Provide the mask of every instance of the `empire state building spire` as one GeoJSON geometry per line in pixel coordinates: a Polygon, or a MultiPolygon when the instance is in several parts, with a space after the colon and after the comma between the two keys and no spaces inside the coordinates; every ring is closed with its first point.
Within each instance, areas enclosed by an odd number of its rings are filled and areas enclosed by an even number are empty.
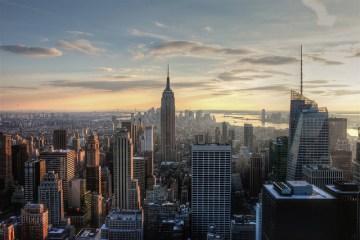
{"type": "Polygon", "coordinates": [[[169,69],[169,65],[168,63],[167,70],[167,79],[166,86],[166,90],[171,90],[170,85],[170,76],[169,69]]]}

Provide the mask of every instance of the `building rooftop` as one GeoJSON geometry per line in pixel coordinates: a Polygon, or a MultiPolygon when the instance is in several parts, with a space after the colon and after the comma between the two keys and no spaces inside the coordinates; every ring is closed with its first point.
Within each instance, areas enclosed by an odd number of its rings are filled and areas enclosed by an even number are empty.
{"type": "Polygon", "coordinates": [[[52,227],[49,231],[48,233],[51,234],[60,234],[64,233],[65,229],[61,228],[52,227]]]}
{"type": "Polygon", "coordinates": [[[360,192],[359,185],[355,183],[351,182],[345,182],[339,181],[341,182],[338,182],[333,185],[326,185],[326,189],[327,188],[333,192],[335,193],[342,194],[359,194],[360,192]]]}
{"type": "Polygon", "coordinates": [[[252,215],[233,215],[232,224],[241,225],[256,225],[256,216],[252,215]]]}
{"type": "Polygon", "coordinates": [[[81,229],[79,233],[76,235],[75,240],[100,240],[100,231],[98,229],[92,228],[83,228],[85,229],[81,229]]]}
{"type": "Polygon", "coordinates": [[[137,210],[113,210],[108,214],[107,218],[110,218],[110,220],[130,221],[135,221],[141,219],[141,211],[137,210]]]}
{"type": "Polygon", "coordinates": [[[192,146],[192,150],[201,150],[199,151],[205,150],[209,151],[210,150],[218,151],[219,150],[231,150],[231,145],[227,144],[215,144],[211,143],[213,144],[193,144],[192,146]]]}
{"type": "Polygon", "coordinates": [[[313,171],[331,171],[329,170],[336,171],[342,171],[338,169],[329,165],[323,164],[307,164],[309,165],[304,165],[303,168],[306,169],[313,171]]]}
{"type": "Polygon", "coordinates": [[[291,194],[280,194],[273,184],[266,184],[265,183],[264,188],[268,190],[274,198],[279,199],[284,199],[288,200],[292,199],[297,200],[328,200],[335,199],[335,197],[315,186],[308,183],[309,182],[303,181],[287,181],[286,183],[292,190],[291,194]],[[310,188],[313,191],[309,191],[310,188]]]}

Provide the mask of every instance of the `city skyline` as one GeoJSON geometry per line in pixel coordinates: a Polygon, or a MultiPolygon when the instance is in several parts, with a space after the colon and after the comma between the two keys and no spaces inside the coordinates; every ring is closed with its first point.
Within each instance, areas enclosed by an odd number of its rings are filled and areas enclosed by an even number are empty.
{"type": "Polygon", "coordinates": [[[300,44],[304,45],[304,95],[316,99],[319,105],[326,105],[330,111],[358,111],[356,100],[360,93],[360,84],[357,69],[360,59],[359,3],[355,0],[343,2],[336,0],[325,1],[311,0],[265,2],[255,1],[228,1],[226,5],[217,1],[191,1],[171,2],[158,0],[149,4],[138,1],[108,1],[100,4],[94,1],[58,2],[51,4],[45,1],[0,1],[2,11],[0,25],[1,32],[0,49],[1,72],[0,83],[0,108],[4,110],[73,111],[142,110],[160,106],[159,96],[163,88],[167,64],[171,64],[172,86],[177,93],[177,109],[203,109],[248,110],[252,109],[289,110],[290,89],[299,89],[300,75],[300,44]]]}

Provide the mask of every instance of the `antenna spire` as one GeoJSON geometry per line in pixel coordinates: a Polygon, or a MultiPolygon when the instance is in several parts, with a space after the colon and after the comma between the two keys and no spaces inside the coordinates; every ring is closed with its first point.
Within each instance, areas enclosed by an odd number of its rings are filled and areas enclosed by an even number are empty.
{"type": "Polygon", "coordinates": [[[170,88],[170,74],[169,69],[169,65],[168,63],[167,70],[167,78],[166,89],[169,90],[170,88]]]}
{"type": "Polygon", "coordinates": [[[303,65],[302,50],[302,44],[301,46],[301,77],[300,92],[302,96],[303,94],[303,65]]]}

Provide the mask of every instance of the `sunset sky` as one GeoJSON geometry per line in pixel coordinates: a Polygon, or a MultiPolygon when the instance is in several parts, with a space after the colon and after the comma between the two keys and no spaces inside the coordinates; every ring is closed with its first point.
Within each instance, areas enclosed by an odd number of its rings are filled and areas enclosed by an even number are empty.
{"type": "Polygon", "coordinates": [[[0,110],[82,111],[105,110],[143,110],[159,106],[162,91],[165,86],[167,64],[170,63],[170,73],[177,109],[211,109],[258,110],[264,108],[268,110],[289,110],[290,89],[298,89],[300,80],[300,45],[303,44],[304,58],[304,94],[318,102],[320,106],[326,106],[331,111],[360,110],[360,0],[178,0],[128,0],[98,1],[92,0],[38,1],[0,0],[0,110]]]}

